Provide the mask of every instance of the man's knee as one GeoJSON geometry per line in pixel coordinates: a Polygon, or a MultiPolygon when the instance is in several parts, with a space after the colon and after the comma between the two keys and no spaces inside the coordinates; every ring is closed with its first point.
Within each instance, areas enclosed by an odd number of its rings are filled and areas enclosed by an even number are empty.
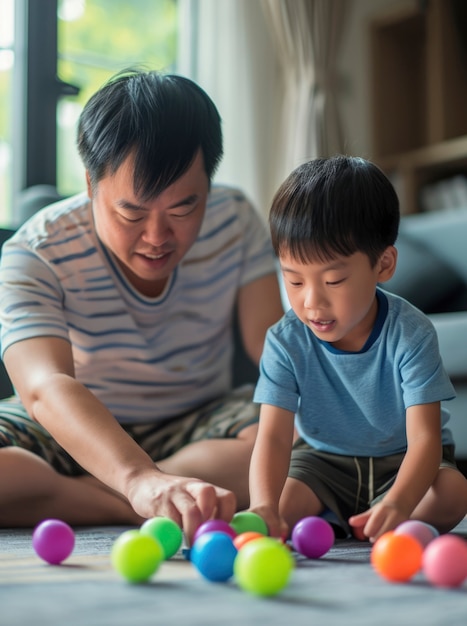
{"type": "Polygon", "coordinates": [[[258,430],[258,423],[254,423],[247,426],[238,432],[237,438],[248,443],[253,447],[255,442],[258,430]]]}

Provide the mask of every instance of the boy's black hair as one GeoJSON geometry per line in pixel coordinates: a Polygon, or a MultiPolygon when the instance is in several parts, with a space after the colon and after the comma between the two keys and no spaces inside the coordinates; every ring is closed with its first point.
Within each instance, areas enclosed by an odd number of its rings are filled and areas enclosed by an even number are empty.
{"type": "Polygon", "coordinates": [[[134,153],[134,193],[144,199],[152,199],[186,172],[200,148],[203,156],[205,170],[210,183],[223,154],[221,121],[217,108],[207,94],[191,80],[178,75],[165,75],[159,72],[130,69],[118,73],[90,98],[81,113],[78,129],[78,149],[84,165],[89,174],[93,188],[104,176],[114,173],[130,153],[134,153]]]}
{"type": "Polygon", "coordinates": [[[323,261],[331,260],[337,256],[349,256],[357,252],[366,253],[373,267],[384,250],[395,242],[398,232],[400,217],[398,197],[391,182],[376,165],[361,158],[338,155],[330,158],[319,158],[308,162],[295,169],[279,188],[273,200],[269,218],[273,246],[277,256],[286,253],[302,263],[318,260],[323,261]]]}

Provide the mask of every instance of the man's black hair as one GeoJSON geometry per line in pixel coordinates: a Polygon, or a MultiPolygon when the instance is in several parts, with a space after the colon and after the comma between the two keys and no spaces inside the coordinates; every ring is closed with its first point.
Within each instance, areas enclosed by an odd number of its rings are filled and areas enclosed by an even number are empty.
{"type": "Polygon", "coordinates": [[[210,183],[222,156],[223,152],[221,121],[217,108],[207,94],[192,81],[182,76],[130,69],[121,72],[112,78],[89,99],[81,114],[78,129],[78,150],[93,187],[106,175],[114,174],[130,153],[134,155],[134,193],[144,199],[153,198],[175,181],[188,170],[198,150],[202,152],[205,170],[210,183]]]}

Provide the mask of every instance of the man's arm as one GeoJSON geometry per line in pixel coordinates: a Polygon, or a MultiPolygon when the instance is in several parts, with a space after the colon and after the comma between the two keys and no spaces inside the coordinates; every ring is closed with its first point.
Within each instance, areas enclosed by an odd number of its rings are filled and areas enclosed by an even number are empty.
{"type": "Polygon", "coordinates": [[[240,329],[246,352],[257,365],[261,356],[267,329],[280,319],[284,312],[281,299],[277,275],[273,273],[249,283],[239,290],[238,301],[238,314],[240,329]]]}
{"type": "Polygon", "coordinates": [[[182,526],[190,538],[200,523],[214,514],[229,521],[235,510],[235,496],[231,493],[195,479],[169,475],[160,471],[150,458],[121,427],[109,411],[91,392],[75,379],[71,346],[66,340],[50,337],[41,337],[13,343],[5,352],[4,361],[14,385],[31,417],[41,424],[73,458],[95,477],[127,498],[137,513],[145,518],[161,515],[170,517],[182,526]]]}

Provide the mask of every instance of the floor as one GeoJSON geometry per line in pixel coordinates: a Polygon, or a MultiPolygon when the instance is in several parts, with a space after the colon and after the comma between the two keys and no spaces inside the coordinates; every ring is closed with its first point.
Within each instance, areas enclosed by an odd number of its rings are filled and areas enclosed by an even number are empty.
{"type": "MultiPolygon", "coordinates": [[[[370,564],[371,545],[351,540],[338,540],[330,551],[319,560],[309,560],[299,556],[289,584],[280,594],[271,598],[260,598],[242,591],[233,579],[226,583],[211,583],[202,578],[192,565],[179,554],[161,567],[147,584],[128,584],[112,569],[109,554],[114,541],[126,529],[121,527],[76,528],[76,544],[72,554],[62,565],[52,566],[38,559],[31,545],[32,530],[0,530],[0,624],[7,626],[22,626],[33,623],[38,626],[110,626],[181,625],[219,626],[227,623],[238,626],[265,624],[272,626],[305,625],[385,626],[423,624],[427,626],[464,626],[467,622],[467,582],[457,589],[442,589],[431,586],[421,573],[405,584],[388,583],[377,575],[370,564]]],[[[463,522],[455,531],[467,539],[467,522],[463,522]]]]}

